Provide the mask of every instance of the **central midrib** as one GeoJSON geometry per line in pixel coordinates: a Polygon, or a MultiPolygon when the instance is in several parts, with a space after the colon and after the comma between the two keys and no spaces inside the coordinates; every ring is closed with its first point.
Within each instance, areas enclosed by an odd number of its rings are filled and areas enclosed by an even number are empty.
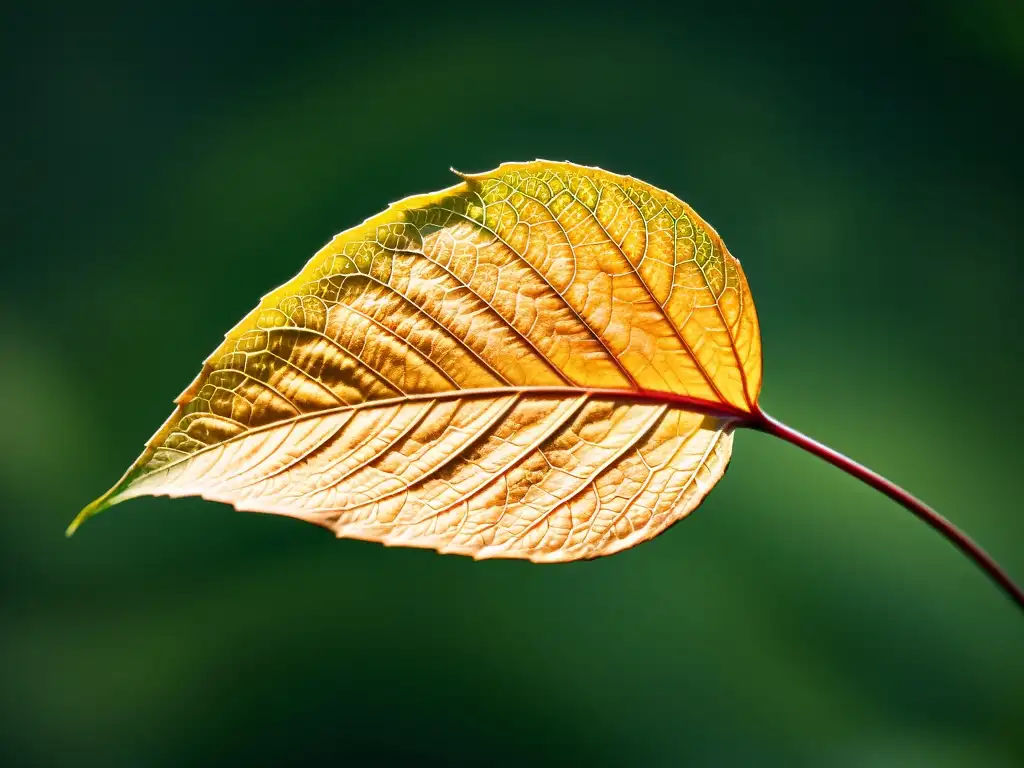
{"type": "Polygon", "coordinates": [[[738,422],[739,426],[758,423],[759,411],[749,412],[731,405],[680,394],[656,390],[544,385],[532,386],[505,386],[481,388],[444,390],[439,392],[413,393],[397,397],[368,400],[357,403],[312,411],[258,426],[207,448],[222,445],[259,433],[308,419],[319,418],[350,410],[393,406],[418,401],[513,396],[547,396],[571,398],[583,396],[590,398],[611,399],[625,403],[642,404],[664,404],[718,418],[738,422]]]}

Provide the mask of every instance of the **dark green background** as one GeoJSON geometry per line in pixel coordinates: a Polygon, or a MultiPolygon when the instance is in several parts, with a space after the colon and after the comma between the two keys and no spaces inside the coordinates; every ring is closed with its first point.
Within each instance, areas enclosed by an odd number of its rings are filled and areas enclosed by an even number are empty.
{"type": "Polygon", "coordinates": [[[584,761],[596,765],[1014,766],[1024,760],[1024,617],[949,545],[899,507],[817,460],[759,434],[740,434],[728,477],[696,514],[654,542],[607,560],[564,566],[485,562],[343,540],[311,526],[194,500],[141,499],[110,510],[65,542],[62,530],[81,506],[117,480],[226,330],[331,237],[398,198],[452,184],[448,166],[479,172],[506,160],[567,159],[641,177],[684,198],[717,228],[746,269],[763,323],[766,410],[876,468],[936,505],[1024,580],[1021,327],[1024,15],[1012,0],[977,3],[859,4],[847,11],[646,9],[637,4],[517,10],[515,4],[423,4],[412,11],[381,2],[364,11],[173,5],[170,10],[75,11],[41,5],[4,16],[6,241],[0,301],[0,569],[0,761],[8,765],[162,766],[404,760],[494,763],[584,761]]]}

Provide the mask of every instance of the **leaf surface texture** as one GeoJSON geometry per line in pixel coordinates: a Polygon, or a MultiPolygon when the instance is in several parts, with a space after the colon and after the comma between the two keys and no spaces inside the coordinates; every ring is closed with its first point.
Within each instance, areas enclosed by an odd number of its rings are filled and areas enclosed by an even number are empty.
{"type": "Polygon", "coordinates": [[[288,515],[328,527],[341,536],[476,556],[562,561],[611,554],[654,536],[693,510],[723,474],[731,455],[733,414],[755,410],[761,379],[761,347],[756,314],[743,271],[712,228],[676,197],[634,179],[572,164],[535,161],[462,177],[461,183],[440,192],[408,198],[327,243],[295,278],[269,294],[228,334],[120,483],[82,512],[77,521],[136,495],[198,495],[246,510],[288,515]]]}

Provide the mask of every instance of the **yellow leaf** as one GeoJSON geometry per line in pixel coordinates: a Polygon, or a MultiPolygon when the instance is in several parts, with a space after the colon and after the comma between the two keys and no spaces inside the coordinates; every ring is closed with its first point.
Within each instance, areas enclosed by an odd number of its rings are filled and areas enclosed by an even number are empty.
{"type": "Polygon", "coordinates": [[[81,512],[69,530],[108,506],[139,495],[198,495],[246,510],[287,515],[328,527],[338,535],[475,556],[564,561],[610,554],[655,536],[693,510],[724,473],[731,453],[733,427],[756,410],[762,369],[758,322],[743,271],[711,227],[673,195],[634,179],[572,164],[538,161],[501,166],[436,193],[407,198],[329,242],[294,279],[269,294],[229,333],[120,483],[81,512]]]}

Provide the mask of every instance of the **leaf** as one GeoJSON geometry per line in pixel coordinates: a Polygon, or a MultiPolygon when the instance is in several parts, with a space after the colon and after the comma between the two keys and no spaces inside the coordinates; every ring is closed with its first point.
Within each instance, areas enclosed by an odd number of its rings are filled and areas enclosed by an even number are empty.
{"type": "Polygon", "coordinates": [[[245,510],[288,515],[330,528],[339,536],[475,556],[564,561],[610,554],[655,536],[696,508],[725,471],[731,452],[733,427],[756,408],[761,379],[760,338],[754,306],[742,269],[710,226],[678,198],[638,180],[570,163],[506,164],[436,193],[410,197],[330,241],[293,280],[267,295],[226,337],[121,481],[76,517],[69,533],[84,519],[118,502],[141,495],[200,496],[245,510]]]}
{"type": "Polygon", "coordinates": [[[743,270],[708,224],[676,197],[637,180],[567,163],[506,164],[436,193],[410,197],[330,241],[295,278],[271,293],[225,337],[136,462],[112,489],[81,511],[66,532],[109,506],[140,495],[198,495],[246,510],[287,515],[328,527],[337,535],[469,555],[555,562],[609,555],[657,535],[697,507],[726,471],[736,427],[753,428],[802,448],[885,494],[942,534],[1024,609],[1024,592],[985,551],[934,509],[877,473],[771,417],[760,408],[761,350],[757,316],[743,270]]]}

